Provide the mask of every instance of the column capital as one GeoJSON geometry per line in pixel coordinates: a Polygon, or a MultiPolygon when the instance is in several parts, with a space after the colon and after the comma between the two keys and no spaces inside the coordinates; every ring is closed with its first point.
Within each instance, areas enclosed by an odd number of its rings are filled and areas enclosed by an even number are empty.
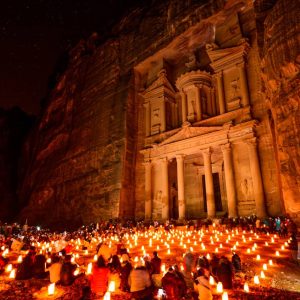
{"type": "Polygon", "coordinates": [[[144,102],[143,105],[145,108],[148,108],[150,104],[150,102],[148,101],[146,102],[144,102]]]}
{"type": "Polygon", "coordinates": [[[223,153],[230,152],[231,152],[231,145],[232,144],[229,143],[221,145],[221,149],[223,153]]]}
{"type": "Polygon", "coordinates": [[[207,148],[202,150],[201,151],[203,155],[210,156],[212,152],[210,147],[207,148]]]}
{"type": "Polygon", "coordinates": [[[245,68],[246,64],[243,60],[242,62],[237,63],[236,66],[238,68],[245,68]]]}
{"type": "Polygon", "coordinates": [[[184,159],[185,155],[186,154],[176,154],[175,156],[177,161],[180,161],[184,159]]]}
{"type": "Polygon", "coordinates": [[[185,92],[184,88],[181,88],[179,92],[181,96],[181,97],[186,96],[186,90],[185,92]]]}
{"type": "Polygon", "coordinates": [[[169,161],[167,157],[163,157],[158,160],[162,163],[168,163],[168,161],[169,161]]]}
{"type": "Polygon", "coordinates": [[[245,142],[250,149],[252,147],[255,148],[257,147],[257,139],[258,138],[255,137],[245,140],[245,142]]]}
{"type": "Polygon", "coordinates": [[[214,77],[218,79],[223,77],[223,71],[222,70],[218,72],[213,75],[213,77],[214,77]]]}
{"type": "Polygon", "coordinates": [[[146,166],[148,166],[152,164],[152,163],[151,159],[144,159],[143,165],[146,166]]]}

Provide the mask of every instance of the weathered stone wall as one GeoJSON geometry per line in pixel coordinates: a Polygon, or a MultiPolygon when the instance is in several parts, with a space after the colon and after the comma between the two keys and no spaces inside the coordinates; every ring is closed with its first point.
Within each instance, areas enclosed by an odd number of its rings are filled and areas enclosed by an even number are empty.
{"type": "MultiPolygon", "coordinates": [[[[57,84],[40,119],[39,125],[31,137],[30,160],[27,167],[27,175],[19,190],[24,207],[21,216],[33,223],[39,222],[54,225],[69,223],[74,225],[114,217],[144,217],[144,202],[145,196],[143,155],[139,152],[145,147],[145,119],[143,101],[140,92],[153,82],[165,59],[171,63],[173,70],[169,75],[173,85],[183,70],[188,57],[197,49],[204,48],[205,44],[217,41],[223,47],[233,47],[242,36],[248,38],[251,48],[248,55],[247,73],[253,118],[259,121],[256,129],[264,188],[268,212],[273,215],[281,213],[278,168],[281,161],[281,185],[292,184],[292,194],[296,193],[299,184],[286,167],[288,163],[298,175],[296,153],[299,149],[297,126],[299,122],[299,103],[296,91],[288,88],[289,97],[281,87],[281,96],[288,97],[288,102],[275,97],[272,90],[271,104],[273,119],[270,119],[262,88],[259,52],[275,51],[269,38],[266,33],[267,44],[262,46],[261,32],[257,31],[252,1],[192,1],[171,0],[167,1],[154,1],[148,6],[138,7],[112,29],[112,37],[96,46],[97,37],[93,35],[88,41],[82,41],[71,51],[69,67],[57,84]],[[278,165],[273,147],[278,144],[277,151],[286,157],[279,156],[278,165]],[[282,103],[288,103],[294,109],[288,111],[282,103]],[[287,129],[294,131],[293,140],[288,136],[287,129]],[[278,125],[283,120],[290,122],[288,126],[278,125]],[[282,114],[278,118],[278,108],[282,114]],[[277,137],[275,144],[273,136],[277,137]]],[[[234,165],[237,175],[236,188],[240,200],[239,211],[244,214],[253,212],[253,197],[246,198],[241,193],[242,176],[238,176],[240,165],[234,165]]],[[[274,74],[273,56],[264,55],[265,77],[269,91],[279,74],[274,74]]],[[[194,218],[197,214],[199,199],[195,199],[195,189],[201,189],[201,185],[186,190],[189,196],[187,216],[194,218]]],[[[289,76],[287,82],[295,84],[295,65],[286,65],[281,53],[282,73],[289,76]]],[[[244,149],[234,148],[235,157],[247,168],[250,163],[244,149]]],[[[154,164],[153,173],[154,199],[159,198],[155,193],[161,175],[158,166],[154,164]]],[[[195,178],[195,168],[192,161],[187,170],[187,178],[195,178]]],[[[154,216],[160,217],[160,204],[157,200],[154,204],[154,216]]],[[[293,21],[296,15],[285,10],[286,15],[293,21]]],[[[278,22],[278,32],[285,26],[289,28],[290,24],[282,25],[278,22]]],[[[296,61],[295,51],[291,50],[289,55],[296,61]]],[[[271,20],[265,27],[259,26],[263,30],[271,26],[271,20]]],[[[226,200],[223,186],[222,199],[226,200]]],[[[284,194],[291,193],[284,187],[284,194]]],[[[270,14],[269,19],[275,18],[270,14]]]]}
{"type": "MultiPolygon", "coordinates": [[[[11,221],[18,211],[19,202],[18,204],[18,196],[16,192],[18,180],[22,180],[23,175],[23,169],[21,168],[20,159],[22,151],[22,145],[26,137],[34,122],[34,118],[28,115],[18,108],[11,108],[13,109],[6,110],[0,109],[0,166],[1,164],[0,173],[0,221],[11,221]]],[[[26,157],[22,158],[26,160],[26,157]]]]}
{"type": "Polygon", "coordinates": [[[299,55],[300,51],[299,35],[300,25],[300,5],[299,1],[280,0],[276,1],[257,0],[255,3],[255,9],[257,22],[261,60],[261,73],[264,85],[262,91],[269,108],[270,128],[273,135],[273,139],[277,154],[276,159],[280,177],[281,188],[286,212],[300,222],[300,200],[299,196],[300,192],[300,105],[299,65],[300,61],[299,55]]]}

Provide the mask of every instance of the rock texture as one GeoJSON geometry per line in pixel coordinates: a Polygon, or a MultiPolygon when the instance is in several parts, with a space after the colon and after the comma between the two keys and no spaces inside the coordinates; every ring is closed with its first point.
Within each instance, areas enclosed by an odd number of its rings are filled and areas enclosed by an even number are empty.
{"type": "MultiPolygon", "coordinates": [[[[30,223],[38,223],[56,226],[68,224],[76,225],[116,217],[127,218],[131,217],[144,218],[145,176],[144,158],[140,152],[145,146],[145,118],[141,92],[154,81],[159,70],[169,67],[164,65],[165,59],[174,66],[183,65],[195,51],[217,41],[225,48],[235,46],[245,34],[250,40],[248,77],[254,78],[249,87],[254,117],[261,122],[255,130],[259,139],[258,145],[267,204],[269,212],[274,215],[282,213],[277,203],[281,199],[278,182],[278,172],[279,166],[284,199],[290,198],[296,203],[295,195],[299,189],[299,124],[299,100],[296,88],[298,69],[295,46],[296,33],[288,29],[293,27],[293,22],[283,21],[276,15],[282,8],[287,20],[295,20],[297,14],[287,9],[287,1],[279,0],[270,11],[274,1],[256,1],[254,10],[252,1],[243,0],[229,1],[218,0],[204,1],[189,1],[171,0],[167,1],[155,1],[136,8],[113,28],[110,37],[100,43],[97,34],[93,34],[87,41],[81,41],[70,53],[70,60],[67,70],[60,78],[41,117],[38,125],[28,141],[27,153],[26,176],[19,186],[19,192],[22,205],[21,219],[28,218],[30,223]],[[265,98],[269,99],[272,114],[268,114],[263,92],[260,66],[262,66],[265,86],[265,98]],[[290,39],[281,39],[283,31],[289,33],[290,39]],[[274,145],[277,150],[277,166],[274,145]],[[254,21],[257,15],[257,29],[254,21]],[[268,2],[267,8],[263,2],[268,2]]],[[[175,79],[182,74],[183,69],[176,66],[170,80],[175,88],[175,79]]],[[[208,60],[203,51],[203,61],[208,60]]]]}
{"type": "Polygon", "coordinates": [[[277,162],[280,173],[280,178],[281,188],[285,210],[289,214],[296,220],[300,222],[300,134],[300,76],[299,72],[300,56],[300,44],[299,40],[300,24],[300,2],[284,0],[272,1],[258,0],[254,2],[258,27],[258,34],[260,42],[261,66],[261,73],[263,81],[263,93],[269,108],[270,125],[273,135],[274,144],[277,152],[277,162]]]}
{"type": "Polygon", "coordinates": [[[34,119],[18,108],[13,108],[9,110],[0,109],[0,166],[1,164],[0,173],[0,221],[11,221],[13,217],[17,213],[19,204],[17,195],[16,193],[18,180],[22,180],[23,172],[20,161],[22,150],[22,145],[28,132],[33,124],[34,119]]]}

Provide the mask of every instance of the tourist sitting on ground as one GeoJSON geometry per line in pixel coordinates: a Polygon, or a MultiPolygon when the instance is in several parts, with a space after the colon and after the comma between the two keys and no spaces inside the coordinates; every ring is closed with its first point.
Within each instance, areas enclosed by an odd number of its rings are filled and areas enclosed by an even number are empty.
{"type": "Polygon", "coordinates": [[[198,259],[198,262],[197,263],[198,267],[203,268],[209,269],[210,264],[209,263],[208,258],[207,260],[206,256],[202,255],[204,256],[200,256],[198,259]]]}
{"type": "Polygon", "coordinates": [[[121,262],[122,260],[120,271],[121,282],[120,285],[120,289],[125,292],[129,292],[129,286],[128,281],[129,275],[132,269],[132,266],[130,262],[129,261],[129,257],[127,254],[123,254],[121,257],[121,262]]]}
{"type": "Polygon", "coordinates": [[[116,255],[115,254],[112,258],[111,262],[108,264],[109,272],[110,270],[109,278],[109,282],[115,282],[115,290],[117,290],[120,288],[121,280],[120,274],[121,270],[121,264],[118,256],[116,255]]]}
{"type": "Polygon", "coordinates": [[[60,276],[60,282],[63,286],[67,286],[72,284],[75,278],[74,272],[76,269],[76,265],[71,263],[71,257],[70,255],[66,255],[64,261],[64,262],[62,265],[60,276]]]}
{"type": "Polygon", "coordinates": [[[162,286],[166,294],[167,299],[174,300],[179,300],[183,298],[187,291],[187,287],[185,282],[181,276],[178,276],[178,274],[173,267],[170,267],[167,273],[163,276],[162,281],[162,286]]]}
{"type": "Polygon", "coordinates": [[[150,275],[144,265],[139,262],[136,268],[132,269],[132,271],[131,271],[128,279],[128,283],[130,288],[130,292],[132,293],[132,298],[137,299],[152,299],[152,291],[151,284],[150,275]]]}
{"type": "Polygon", "coordinates": [[[35,251],[35,247],[30,247],[30,249],[28,253],[23,260],[21,264],[20,263],[17,269],[16,275],[16,279],[18,280],[24,280],[32,278],[33,274],[33,268],[35,260],[36,253],[35,251]]]}
{"type": "Polygon", "coordinates": [[[157,251],[154,251],[153,254],[153,258],[151,260],[152,270],[152,274],[160,274],[161,270],[161,260],[158,256],[158,255],[157,251]]]}
{"type": "Polygon", "coordinates": [[[98,254],[98,257],[102,256],[106,262],[111,258],[112,254],[112,250],[106,243],[102,243],[97,254],[98,254]]]}
{"type": "Polygon", "coordinates": [[[194,288],[197,293],[198,293],[198,299],[201,300],[212,300],[213,298],[210,284],[209,283],[209,274],[210,276],[209,270],[204,268],[200,268],[197,272],[195,278],[196,276],[194,288]]]}
{"type": "Polygon", "coordinates": [[[231,261],[234,268],[236,272],[237,272],[241,271],[241,260],[238,254],[234,252],[233,253],[231,261]]]}
{"type": "Polygon", "coordinates": [[[93,267],[92,273],[90,277],[91,288],[92,292],[98,295],[104,295],[108,288],[108,281],[110,272],[108,267],[106,265],[103,256],[99,256],[97,262],[93,267]]]}
{"type": "Polygon", "coordinates": [[[35,259],[33,267],[33,274],[34,278],[41,279],[45,278],[47,275],[47,273],[45,271],[46,258],[45,257],[43,254],[39,254],[35,256],[35,259]]]}
{"type": "Polygon", "coordinates": [[[212,255],[212,259],[210,263],[210,271],[215,277],[216,275],[216,274],[219,264],[220,259],[214,252],[212,255]]]}
{"type": "Polygon", "coordinates": [[[53,283],[58,283],[60,281],[60,277],[62,265],[58,256],[54,256],[52,259],[52,263],[50,267],[45,270],[50,272],[50,282],[53,283]]]}
{"type": "Polygon", "coordinates": [[[232,288],[233,270],[231,262],[229,261],[227,257],[223,256],[222,256],[219,262],[219,266],[218,266],[216,274],[218,279],[218,281],[222,282],[224,290],[225,289],[230,289],[232,288]]]}

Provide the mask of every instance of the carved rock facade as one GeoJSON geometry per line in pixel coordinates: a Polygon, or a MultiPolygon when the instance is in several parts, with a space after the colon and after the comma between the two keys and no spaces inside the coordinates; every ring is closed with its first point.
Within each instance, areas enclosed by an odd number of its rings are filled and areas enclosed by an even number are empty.
{"type": "Polygon", "coordinates": [[[256,12],[251,1],[174,1],[157,1],[150,7],[136,8],[113,29],[114,37],[95,47],[95,34],[86,42],[82,41],[71,51],[69,67],[58,83],[32,137],[32,157],[25,180],[20,187],[21,198],[28,204],[21,214],[22,218],[29,217],[31,221],[55,225],[68,222],[73,225],[117,217],[155,219],[213,217],[227,213],[231,216],[257,214],[262,217],[268,215],[279,215],[284,211],[280,189],[279,167],[273,133],[263,90],[261,75],[260,42],[255,20],[256,12]]]}

